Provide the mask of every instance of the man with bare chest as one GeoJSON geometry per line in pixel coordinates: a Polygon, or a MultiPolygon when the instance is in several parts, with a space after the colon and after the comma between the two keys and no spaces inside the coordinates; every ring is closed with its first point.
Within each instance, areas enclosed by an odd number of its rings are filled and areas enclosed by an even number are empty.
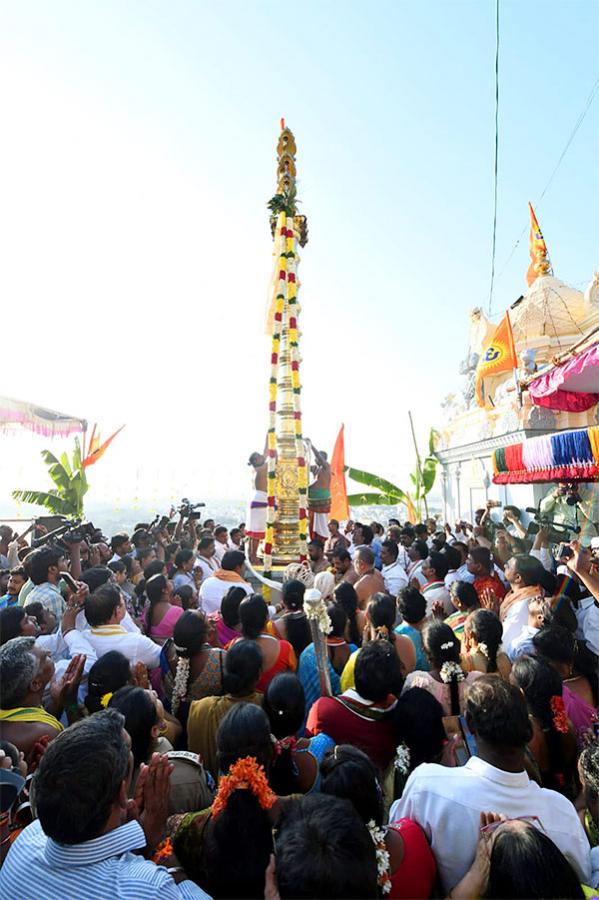
{"type": "Polygon", "coordinates": [[[266,450],[262,453],[253,451],[247,463],[254,468],[253,479],[253,491],[248,504],[246,534],[249,542],[248,553],[250,561],[254,565],[258,563],[258,550],[259,542],[264,539],[266,523],[267,503],[267,467],[266,450]]]}
{"type": "Polygon", "coordinates": [[[311,441],[306,441],[314,454],[315,464],[311,470],[314,479],[308,489],[308,499],[310,534],[312,540],[317,539],[323,543],[329,538],[328,517],[331,507],[331,492],[330,488],[331,478],[331,469],[326,452],[316,450],[311,441]]]}

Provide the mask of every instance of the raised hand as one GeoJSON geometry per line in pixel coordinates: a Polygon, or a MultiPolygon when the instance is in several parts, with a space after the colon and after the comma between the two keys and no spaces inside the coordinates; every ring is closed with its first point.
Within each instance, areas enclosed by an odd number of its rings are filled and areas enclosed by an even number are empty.
{"type": "Polygon", "coordinates": [[[499,601],[493,590],[486,588],[481,591],[480,600],[481,607],[498,614],[499,610],[499,601]]]}
{"type": "Polygon", "coordinates": [[[593,558],[590,549],[582,546],[578,540],[573,540],[569,545],[573,552],[573,556],[566,560],[566,564],[569,570],[576,574],[589,572],[593,561],[593,558]]]}
{"type": "Polygon", "coordinates": [[[146,838],[147,848],[150,852],[157,846],[164,834],[168,811],[170,788],[170,777],[174,767],[168,760],[166,756],[154,753],[148,766],[142,764],[135,794],[135,803],[138,813],[138,820],[144,831],[146,838]]]}
{"type": "Polygon", "coordinates": [[[52,684],[50,688],[50,695],[53,701],[55,709],[60,713],[64,708],[77,704],[77,696],[79,687],[83,673],[86,656],[82,654],[78,654],[71,659],[67,668],[62,678],[52,684]]]}
{"type": "Polygon", "coordinates": [[[133,668],[132,673],[132,681],[135,686],[142,688],[146,690],[150,688],[149,674],[147,668],[143,662],[138,661],[133,668]]]}
{"type": "Polygon", "coordinates": [[[443,602],[439,600],[434,600],[431,609],[431,614],[434,618],[445,619],[446,615],[444,607],[443,602]]]}

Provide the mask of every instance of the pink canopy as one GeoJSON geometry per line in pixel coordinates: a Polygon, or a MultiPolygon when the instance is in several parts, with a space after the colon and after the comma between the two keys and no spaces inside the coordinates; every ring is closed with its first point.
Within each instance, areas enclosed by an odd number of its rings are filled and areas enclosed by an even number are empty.
{"type": "Polygon", "coordinates": [[[47,437],[64,437],[74,433],[83,433],[87,427],[87,422],[82,419],[65,414],[27,402],[4,397],[0,397],[0,431],[9,431],[13,429],[22,427],[47,437]]]}
{"type": "Polygon", "coordinates": [[[569,361],[555,367],[548,373],[540,376],[529,383],[528,390],[533,404],[556,410],[562,410],[572,412],[584,412],[599,402],[599,342],[574,357],[569,361]]]}

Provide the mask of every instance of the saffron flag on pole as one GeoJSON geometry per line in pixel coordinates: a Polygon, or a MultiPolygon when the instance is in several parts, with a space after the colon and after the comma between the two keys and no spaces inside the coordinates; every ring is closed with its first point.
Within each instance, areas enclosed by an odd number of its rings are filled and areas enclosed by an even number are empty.
{"type": "Polygon", "coordinates": [[[485,378],[513,370],[517,368],[517,359],[509,315],[507,311],[495,330],[489,343],[482,353],[476,369],[476,399],[479,406],[484,406],[486,402],[484,383],[485,378]]]}
{"type": "Polygon", "coordinates": [[[111,435],[104,443],[100,444],[100,435],[96,431],[96,425],[94,425],[92,431],[90,442],[89,450],[86,456],[82,462],[82,467],[85,468],[96,463],[104,454],[111,443],[124,427],[124,425],[111,435]]]}
{"type": "Polygon", "coordinates": [[[329,517],[340,521],[349,519],[349,509],[346,484],[345,473],[344,438],[344,426],[342,423],[335,443],[331,461],[331,507],[329,517]]]}
{"type": "Polygon", "coordinates": [[[546,244],[531,203],[529,202],[529,210],[531,222],[529,240],[529,249],[531,262],[527,272],[527,281],[529,288],[540,274],[535,270],[535,265],[542,259],[547,257],[548,253],[546,244]]]}

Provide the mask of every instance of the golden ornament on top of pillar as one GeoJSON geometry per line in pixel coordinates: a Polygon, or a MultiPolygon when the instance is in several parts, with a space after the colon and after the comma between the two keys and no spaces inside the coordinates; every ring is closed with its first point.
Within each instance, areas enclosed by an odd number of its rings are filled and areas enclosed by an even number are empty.
{"type": "Polygon", "coordinates": [[[297,245],[305,246],[307,242],[307,218],[297,212],[295,137],[282,120],[277,149],[277,192],[268,204],[274,247],[275,261],[269,319],[272,346],[269,415],[269,433],[272,442],[268,457],[268,500],[266,532],[264,546],[264,569],[267,573],[274,566],[284,566],[307,558],[307,502],[308,472],[302,432],[298,313],[297,245]]]}

